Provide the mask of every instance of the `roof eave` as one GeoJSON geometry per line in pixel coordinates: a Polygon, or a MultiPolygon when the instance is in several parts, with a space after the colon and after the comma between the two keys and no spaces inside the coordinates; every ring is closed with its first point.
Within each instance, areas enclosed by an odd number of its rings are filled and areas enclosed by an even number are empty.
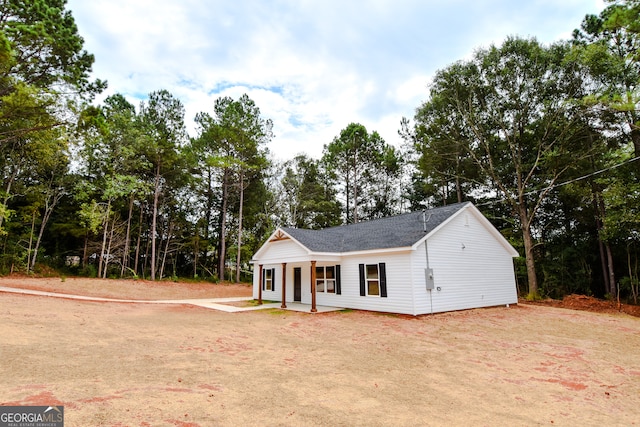
{"type": "Polygon", "coordinates": [[[341,253],[341,256],[357,256],[374,254],[387,253],[393,253],[408,252],[415,249],[409,245],[404,247],[380,248],[374,249],[354,251],[344,252],[341,253]]]}
{"type": "MultiPolygon", "coordinates": [[[[252,258],[249,262],[253,264],[256,262],[262,252],[266,249],[267,245],[273,242],[275,237],[281,235],[285,235],[286,237],[294,242],[302,248],[309,254],[311,253],[311,250],[296,239],[284,230],[282,228],[278,227],[269,237],[258,250],[254,254],[252,258]]],[[[282,239],[276,239],[279,240],[284,240],[282,239]]]]}

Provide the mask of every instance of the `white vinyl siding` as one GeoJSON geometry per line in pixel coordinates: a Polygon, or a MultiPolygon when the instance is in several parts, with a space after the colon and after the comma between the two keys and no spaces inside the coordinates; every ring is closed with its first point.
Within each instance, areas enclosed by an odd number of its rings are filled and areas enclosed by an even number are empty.
{"type": "Polygon", "coordinates": [[[419,246],[414,257],[415,262],[413,271],[416,278],[415,296],[417,314],[465,309],[517,303],[514,271],[512,257],[505,247],[497,240],[491,234],[472,213],[465,212],[456,217],[428,239],[429,266],[433,269],[435,289],[428,291],[425,286],[424,269],[426,265],[426,258],[424,244],[419,246]]]}
{"type": "Polygon", "coordinates": [[[254,299],[261,283],[258,273],[259,266],[275,269],[273,280],[275,291],[263,291],[263,299],[280,301],[282,297],[282,263],[286,263],[286,301],[291,302],[294,297],[294,268],[301,268],[301,303],[311,305],[311,288],[321,286],[326,292],[316,292],[317,305],[416,315],[517,303],[517,298],[512,256],[516,253],[488,222],[476,208],[469,205],[438,226],[427,238],[429,265],[433,272],[435,290],[426,290],[425,270],[427,261],[424,242],[417,244],[412,248],[393,248],[354,253],[312,253],[292,239],[266,242],[259,252],[259,257],[254,258],[254,299]],[[385,263],[387,296],[360,296],[360,266],[379,265],[385,263]],[[335,276],[340,265],[340,294],[332,281],[331,268],[327,274],[327,267],[336,266],[335,276]],[[318,275],[315,282],[311,283],[311,261],[316,261],[316,272],[322,269],[323,279],[318,275]],[[333,285],[336,292],[327,292],[333,285]]]}
{"type": "Polygon", "coordinates": [[[393,254],[380,254],[365,256],[361,255],[355,256],[344,256],[341,263],[341,295],[317,294],[317,304],[365,310],[409,314],[413,314],[410,257],[410,250],[393,254]],[[384,262],[386,266],[386,277],[387,297],[360,297],[359,274],[359,264],[379,264],[384,262]]]}
{"type": "Polygon", "coordinates": [[[280,264],[269,264],[267,265],[263,265],[261,278],[258,273],[259,268],[258,264],[254,266],[253,295],[254,300],[258,298],[258,288],[262,287],[262,298],[268,300],[279,301],[281,300],[282,284],[282,268],[280,264]],[[271,284],[271,289],[267,289],[267,284],[271,284]]]}
{"type": "Polygon", "coordinates": [[[305,259],[308,255],[306,250],[293,240],[288,239],[286,240],[269,242],[265,252],[262,254],[261,259],[263,263],[271,263],[269,262],[277,263],[290,261],[297,259],[305,259]]]}

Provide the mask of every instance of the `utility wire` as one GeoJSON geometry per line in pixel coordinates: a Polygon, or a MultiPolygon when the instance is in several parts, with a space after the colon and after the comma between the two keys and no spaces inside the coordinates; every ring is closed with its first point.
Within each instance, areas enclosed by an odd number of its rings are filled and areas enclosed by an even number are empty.
{"type": "MultiPolygon", "coordinates": [[[[617,164],[611,166],[588,174],[583,176],[566,181],[562,183],[552,185],[542,189],[534,190],[528,192],[523,195],[527,196],[551,189],[557,188],[595,176],[603,173],[631,163],[640,159],[640,155],[635,157],[627,160],[617,164]]],[[[496,203],[505,201],[503,200],[492,201],[483,203],[476,206],[487,206],[496,203]]]]}

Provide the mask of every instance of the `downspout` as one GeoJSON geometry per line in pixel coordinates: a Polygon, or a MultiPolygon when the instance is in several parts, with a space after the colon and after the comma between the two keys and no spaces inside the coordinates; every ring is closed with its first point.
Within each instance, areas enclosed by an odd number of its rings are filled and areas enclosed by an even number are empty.
{"type": "Polygon", "coordinates": [[[263,265],[261,264],[259,264],[259,268],[258,287],[258,305],[262,305],[262,285],[263,265]]]}
{"type": "Polygon", "coordinates": [[[282,310],[287,308],[286,301],[286,267],[287,263],[282,263],[282,301],[281,306],[282,310]]]}
{"type": "MultiPolygon", "coordinates": [[[[433,296],[432,292],[434,287],[430,285],[429,281],[432,280],[432,272],[430,268],[428,248],[428,239],[425,239],[424,243],[425,247],[426,268],[425,273],[425,277],[426,287],[429,292],[430,300],[430,314],[433,314],[433,296]]],[[[423,209],[423,232],[427,234],[427,223],[431,216],[427,217],[426,213],[423,209]]]]}
{"type": "MultiPolygon", "coordinates": [[[[426,267],[426,271],[425,280],[430,280],[426,276],[430,274],[432,274],[431,271],[429,263],[429,258],[427,240],[426,238],[424,243],[425,245],[426,267]]],[[[433,291],[432,287],[428,286],[427,285],[428,292],[429,290],[430,300],[430,314],[433,314],[433,306],[432,291],[433,291]]]]}
{"type": "Polygon", "coordinates": [[[315,285],[316,279],[316,261],[311,261],[311,291],[312,303],[311,312],[313,313],[317,312],[316,303],[316,283],[315,285]]]}
{"type": "Polygon", "coordinates": [[[411,285],[411,290],[412,314],[414,317],[418,315],[417,313],[416,306],[417,291],[416,280],[414,273],[413,275],[414,267],[413,269],[414,263],[414,256],[412,253],[411,260],[411,267],[410,269],[411,273],[411,277],[410,281],[411,285]]]}

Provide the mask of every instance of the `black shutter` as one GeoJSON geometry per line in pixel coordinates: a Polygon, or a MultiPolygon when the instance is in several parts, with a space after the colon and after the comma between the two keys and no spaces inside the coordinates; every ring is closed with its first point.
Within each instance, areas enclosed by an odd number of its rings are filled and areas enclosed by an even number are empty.
{"type": "Polygon", "coordinates": [[[380,284],[380,289],[381,297],[387,297],[387,293],[386,272],[386,265],[385,263],[381,263],[379,264],[380,284]]]}
{"type": "Polygon", "coordinates": [[[336,282],[335,289],[337,295],[341,294],[341,276],[340,265],[336,265],[335,268],[335,276],[336,282]]]}
{"type": "Polygon", "coordinates": [[[266,269],[263,269],[262,271],[261,284],[263,292],[265,289],[266,291],[265,283],[266,273],[266,269]]]}
{"type": "Polygon", "coordinates": [[[275,273],[276,269],[274,268],[273,268],[271,270],[271,277],[272,287],[272,291],[275,291],[275,284],[276,282],[275,277],[275,273]]]}
{"type": "Polygon", "coordinates": [[[366,294],[365,281],[365,265],[363,264],[359,264],[359,270],[360,290],[360,296],[365,296],[366,294]]]}

